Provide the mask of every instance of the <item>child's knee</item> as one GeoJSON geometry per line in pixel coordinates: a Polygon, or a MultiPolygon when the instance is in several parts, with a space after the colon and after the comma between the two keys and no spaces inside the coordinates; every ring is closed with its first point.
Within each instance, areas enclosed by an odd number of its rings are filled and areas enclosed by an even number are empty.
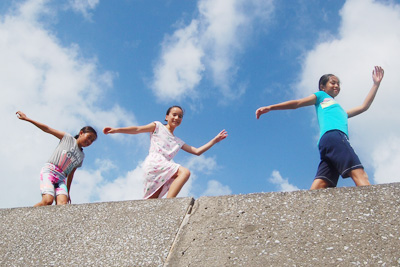
{"type": "Polygon", "coordinates": [[[321,179],[315,179],[312,184],[310,190],[322,189],[327,188],[330,186],[329,182],[325,181],[327,180],[321,179]]]}
{"type": "Polygon", "coordinates": [[[52,205],[54,200],[54,197],[50,195],[45,194],[45,195],[42,196],[42,200],[41,202],[45,205],[52,205]]]}
{"type": "Polygon", "coordinates": [[[359,168],[361,169],[355,169],[350,172],[350,176],[353,180],[357,186],[370,185],[369,180],[369,178],[367,174],[364,170],[365,169],[359,168]]]}
{"type": "Polygon", "coordinates": [[[56,200],[56,204],[59,205],[66,205],[68,202],[68,197],[64,195],[60,195],[58,196],[57,196],[56,200]]]}
{"type": "Polygon", "coordinates": [[[183,176],[187,179],[185,180],[188,180],[191,174],[190,170],[184,167],[180,167],[180,171],[182,175],[183,176]]]}
{"type": "Polygon", "coordinates": [[[42,200],[42,203],[45,205],[52,205],[53,203],[53,201],[47,200],[42,200]]]}

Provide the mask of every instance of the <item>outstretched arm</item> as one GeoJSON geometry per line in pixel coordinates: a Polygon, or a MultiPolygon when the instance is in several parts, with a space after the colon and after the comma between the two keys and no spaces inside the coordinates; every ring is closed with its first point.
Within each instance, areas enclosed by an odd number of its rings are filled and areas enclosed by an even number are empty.
{"type": "Polygon", "coordinates": [[[379,87],[384,75],[384,70],[379,66],[375,66],[375,67],[372,73],[373,85],[363,103],[363,104],[354,108],[347,110],[348,118],[350,118],[360,114],[364,112],[369,108],[373,101],[375,97],[379,87]]]}
{"type": "Polygon", "coordinates": [[[273,110],[278,110],[295,109],[306,106],[313,105],[316,103],[316,97],[314,94],[307,97],[300,99],[296,100],[292,100],[268,106],[258,108],[256,111],[256,118],[259,119],[261,115],[269,112],[273,110]]]}
{"type": "Polygon", "coordinates": [[[227,135],[228,135],[226,130],[222,130],[221,132],[207,143],[204,145],[198,148],[193,147],[186,144],[185,143],[182,147],[183,150],[187,152],[198,156],[202,154],[208,150],[214,145],[227,137],[227,135]]]}
{"type": "Polygon", "coordinates": [[[106,134],[122,133],[127,134],[137,134],[147,132],[152,132],[154,131],[156,126],[154,122],[150,123],[150,124],[142,126],[134,126],[118,128],[106,127],[103,129],[103,133],[106,134]]]}
{"type": "Polygon", "coordinates": [[[40,129],[45,132],[53,135],[59,139],[62,139],[65,134],[66,133],[52,128],[44,124],[33,120],[27,117],[23,112],[19,111],[17,112],[16,113],[18,118],[22,120],[27,121],[33,124],[40,129]]]}

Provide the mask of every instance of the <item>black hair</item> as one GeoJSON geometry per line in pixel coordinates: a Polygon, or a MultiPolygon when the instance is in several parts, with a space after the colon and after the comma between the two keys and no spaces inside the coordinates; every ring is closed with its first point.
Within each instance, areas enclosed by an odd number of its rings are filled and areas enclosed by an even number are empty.
{"type": "Polygon", "coordinates": [[[326,74],[322,76],[321,77],[319,81],[318,87],[321,92],[321,89],[322,91],[321,86],[326,86],[327,82],[329,81],[330,77],[334,76],[337,77],[333,74],[326,74]]]}
{"type": "Polygon", "coordinates": [[[75,137],[75,139],[78,139],[79,138],[79,134],[80,132],[87,133],[91,132],[92,133],[96,136],[96,139],[94,141],[97,139],[97,133],[95,129],[93,127],[89,126],[84,126],[86,127],[83,127],[75,137]]]}
{"type": "Polygon", "coordinates": [[[177,108],[181,109],[182,113],[182,117],[184,115],[184,111],[183,108],[177,105],[175,105],[170,107],[169,107],[166,113],[166,115],[170,115],[169,114],[172,108],[177,108]]]}

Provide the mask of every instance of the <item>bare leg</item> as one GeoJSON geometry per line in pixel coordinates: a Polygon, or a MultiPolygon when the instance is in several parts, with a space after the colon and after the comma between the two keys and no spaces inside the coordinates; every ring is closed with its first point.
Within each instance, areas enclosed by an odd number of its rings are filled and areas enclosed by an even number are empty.
{"type": "Polygon", "coordinates": [[[370,184],[367,173],[361,168],[357,169],[354,169],[350,171],[350,176],[353,180],[355,182],[356,186],[363,186],[370,185],[370,184]]]}
{"type": "Polygon", "coordinates": [[[52,204],[54,200],[54,196],[47,194],[43,194],[42,196],[42,200],[38,203],[33,206],[36,207],[49,205],[53,205],[52,204]]]}
{"type": "Polygon", "coordinates": [[[327,188],[331,185],[326,181],[322,179],[315,179],[311,186],[310,190],[320,189],[327,188]]]}
{"type": "Polygon", "coordinates": [[[65,195],[59,195],[57,196],[56,197],[56,205],[64,205],[68,203],[68,197],[65,195]]]}
{"type": "Polygon", "coordinates": [[[169,189],[167,196],[167,198],[172,198],[176,197],[184,185],[188,180],[190,176],[190,172],[188,169],[181,166],[178,170],[176,174],[176,177],[172,183],[169,189]]]}
{"type": "Polygon", "coordinates": [[[148,199],[154,199],[158,198],[159,194],[160,194],[163,187],[161,187],[161,188],[157,190],[154,194],[149,197],[148,199]]]}

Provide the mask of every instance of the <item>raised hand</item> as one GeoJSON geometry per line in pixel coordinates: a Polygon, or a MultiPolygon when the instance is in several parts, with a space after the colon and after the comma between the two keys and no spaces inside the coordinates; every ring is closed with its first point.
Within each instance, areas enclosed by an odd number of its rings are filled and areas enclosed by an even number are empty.
{"type": "Polygon", "coordinates": [[[214,139],[216,143],[217,143],[224,139],[228,136],[227,132],[225,129],[221,131],[214,139]]]}
{"type": "Polygon", "coordinates": [[[384,72],[383,68],[379,66],[375,66],[375,67],[372,73],[373,82],[378,85],[379,85],[382,80],[384,76],[384,72]]]}
{"type": "Polygon", "coordinates": [[[19,111],[17,111],[16,114],[18,118],[22,120],[26,120],[27,118],[27,117],[23,112],[19,111]]]}
{"type": "Polygon", "coordinates": [[[225,129],[223,130],[218,134],[217,135],[215,138],[215,142],[216,140],[218,144],[219,140],[220,141],[224,140],[228,135],[228,133],[225,129]]]}

